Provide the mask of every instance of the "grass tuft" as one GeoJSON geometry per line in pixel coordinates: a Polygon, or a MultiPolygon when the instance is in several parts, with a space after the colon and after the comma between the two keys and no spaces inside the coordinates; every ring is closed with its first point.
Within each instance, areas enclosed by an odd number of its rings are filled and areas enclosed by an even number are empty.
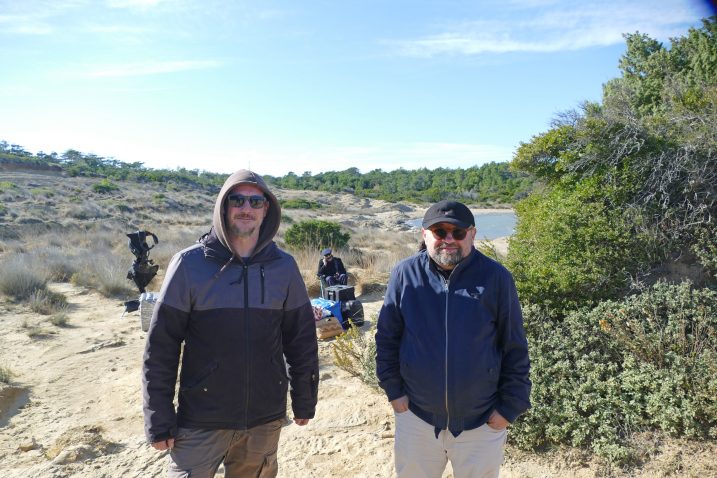
{"type": "Polygon", "coordinates": [[[29,298],[29,307],[35,312],[44,315],[49,315],[67,310],[68,306],[67,299],[63,294],[54,292],[46,289],[42,289],[34,292],[29,298]]]}
{"type": "Polygon", "coordinates": [[[32,262],[25,253],[1,262],[0,269],[3,272],[0,275],[0,293],[10,297],[16,300],[24,300],[30,298],[37,290],[45,290],[48,279],[34,268],[32,262]]]}

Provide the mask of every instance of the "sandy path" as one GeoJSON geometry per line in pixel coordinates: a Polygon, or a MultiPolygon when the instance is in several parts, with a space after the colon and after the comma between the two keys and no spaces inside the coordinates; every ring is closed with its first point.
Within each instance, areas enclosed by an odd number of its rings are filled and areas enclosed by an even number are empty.
{"type": "MultiPolygon", "coordinates": [[[[15,305],[4,303],[0,323],[0,361],[14,372],[13,385],[22,387],[0,411],[6,412],[0,419],[0,477],[7,478],[124,477],[163,477],[167,458],[145,444],[142,421],[140,371],[145,334],[140,331],[138,312],[122,317],[123,304],[68,284],[52,284],[53,289],[66,295],[71,305],[69,327],[59,328],[45,322],[42,327],[54,333],[44,338],[29,338],[27,325],[36,325],[42,318],[15,305]]],[[[316,417],[306,428],[290,424],[282,432],[279,454],[281,478],[360,478],[392,476],[393,419],[391,409],[384,396],[333,365],[331,358],[331,341],[320,341],[320,377],[319,400],[316,417]]],[[[381,296],[362,297],[367,319],[374,317],[381,305],[381,296]]],[[[523,471],[516,474],[506,467],[501,476],[549,476],[535,470],[536,474],[526,472],[523,466],[509,468],[523,471]]],[[[453,477],[449,467],[443,477],[453,477]]]]}
{"type": "MultiPolygon", "coordinates": [[[[165,457],[145,444],[141,412],[140,369],[145,334],[140,331],[138,313],[132,313],[120,319],[123,309],[120,303],[66,284],[54,284],[53,289],[66,295],[70,304],[70,327],[60,328],[47,324],[42,326],[55,333],[45,338],[29,338],[24,322],[33,325],[41,318],[13,306],[6,310],[0,323],[0,360],[15,373],[14,384],[26,387],[30,393],[20,393],[14,400],[21,409],[5,414],[0,431],[0,477],[139,477],[164,476],[165,457]]],[[[381,395],[333,365],[331,361],[331,342],[320,341],[320,397],[316,419],[304,428],[291,424],[283,430],[280,448],[280,477],[385,477],[392,475],[392,440],[390,407],[381,395]]],[[[380,305],[380,296],[364,302],[368,318],[380,305]]]]}

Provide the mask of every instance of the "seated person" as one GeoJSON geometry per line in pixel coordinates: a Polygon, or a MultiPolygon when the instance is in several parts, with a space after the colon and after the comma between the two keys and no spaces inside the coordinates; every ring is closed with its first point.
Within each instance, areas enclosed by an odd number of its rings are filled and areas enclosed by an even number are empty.
{"type": "Polygon", "coordinates": [[[329,286],[338,285],[347,285],[347,274],[341,259],[334,257],[331,248],[324,248],[321,253],[323,257],[319,262],[317,274],[319,278],[324,279],[329,286]]]}

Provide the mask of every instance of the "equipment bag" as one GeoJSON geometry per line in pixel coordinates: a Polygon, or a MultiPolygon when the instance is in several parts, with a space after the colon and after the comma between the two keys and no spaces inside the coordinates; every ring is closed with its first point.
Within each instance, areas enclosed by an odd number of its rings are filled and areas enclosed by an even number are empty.
{"type": "Polygon", "coordinates": [[[355,326],[360,327],[364,325],[364,312],[362,303],[358,300],[349,300],[341,302],[342,326],[346,329],[352,324],[355,326]]]}

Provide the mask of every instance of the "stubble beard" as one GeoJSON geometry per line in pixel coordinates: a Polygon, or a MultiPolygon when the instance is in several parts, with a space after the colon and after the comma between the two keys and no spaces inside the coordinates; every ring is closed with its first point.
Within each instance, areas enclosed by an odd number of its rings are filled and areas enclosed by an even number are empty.
{"type": "Polygon", "coordinates": [[[238,216],[233,218],[230,222],[228,226],[228,231],[231,236],[239,238],[246,238],[250,237],[254,234],[258,227],[256,224],[248,225],[241,223],[241,219],[245,218],[254,219],[250,216],[238,216]]]}
{"type": "Polygon", "coordinates": [[[252,227],[249,229],[242,229],[237,226],[232,224],[229,229],[230,234],[235,237],[245,238],[247,237],[251,237],[254,233],[256,231],[256,227],[252,227]]]}

